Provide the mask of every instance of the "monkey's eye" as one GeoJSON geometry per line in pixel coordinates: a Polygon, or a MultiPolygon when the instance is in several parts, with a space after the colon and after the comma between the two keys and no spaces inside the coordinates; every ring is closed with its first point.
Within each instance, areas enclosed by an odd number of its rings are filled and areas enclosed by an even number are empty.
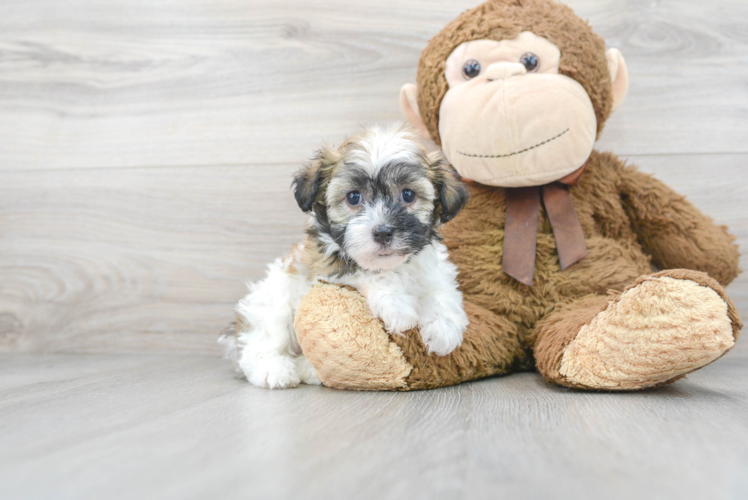
{"type": "Polygon", "coordinates": [[[464,64],[463,69],[463,76],[467,79],[471,79],[476,77],[480,74],[481,70],[481,66],[479,62],[475,60],[469,60],[464,64]]]}
{"type": "Polygon", "coordinates": [[[410,204],[414,202],[416,198],[416,195],[412,190],[408,189],[404,189],[401,193],[401,199],[403,203],[410,204]]]}
{"type": "Polygon", "coordinates": [[[361,193],[357,191],[349,192],[346,196],[346,201],[348,205],[352,207],[356,206],[360,204],[362,199],[361,193]]]}
{"type": "Polygon", "coordinates": [[[521,57],[520,61],[525,67],[528,73],[535,71],[539,65],[539,60],[537,56],[533,53],[528,52],[521,57]]]}

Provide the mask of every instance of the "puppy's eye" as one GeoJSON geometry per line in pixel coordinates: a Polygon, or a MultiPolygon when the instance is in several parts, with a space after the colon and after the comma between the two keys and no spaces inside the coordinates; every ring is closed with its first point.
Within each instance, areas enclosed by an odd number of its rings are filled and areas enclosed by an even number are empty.
{"type": "Polygon", "coordinates": [[[346,201],[348,205],[352,207],[355,206],[359,205],[361,203],[362,197],[361,193],[356,191],[355,191],[348,193],[346,196],[346,201]]]}
{"type": "Polygon", "coordinates": [[[528,73],[536,71],[539,65],[539,60],[538,56],[533,53],[528,52],[521,57],[520,61],[525,67],[528,73]]]}
{"type": "Polygon", "coordinates": [[[401,199],[404,203],[409,204],[414,202],[416,198],[416,194],[411,190],[410,189],[406,189],[401,192],[401,199]]]}
{"type": "Polygon", "coordinates": [[[481,70],[481,66],[479,62],[475,60],[469,60],[464,64],[463,69],[463,76],[467,79],[472,79],[476,77],[480,74],[481,70]]]}

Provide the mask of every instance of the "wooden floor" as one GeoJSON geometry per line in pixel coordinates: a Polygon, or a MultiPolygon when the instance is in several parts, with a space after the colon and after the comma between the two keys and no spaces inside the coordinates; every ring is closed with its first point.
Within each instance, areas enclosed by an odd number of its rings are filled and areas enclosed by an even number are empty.
{"type": "Polygon", "coordinates": [[[359,393],[307,386],[285,391],[268,391],[249,386],[216,358],[200,356],[138,355],[0,355],[0,498],[7,499],[246,499],[288,498],[351,499],[462,499],[466,498],[579,499],[745,499],[748,488],[748,380],[745,367],[748,357],[744,350],[669,387],[633,394],[588,393],[548,386],[535,374],[520,374],[433,391],[409,393],[359,393]]]}
{"type": "MultiPolygon", "coordinates": [[[[398,94],[401,84],[414,81],[418,54],[443,25],[480,0],[106,0],[0,0],[0,499],[46,498],[607,498],[748,498],[748,347],[743,340],[729,356],[673,386],[639,394],[591,394],[549,387],[531,373],[413,394],[346,393],[313,386],[274,393],[249,387],[219,357],[215,340],[250,279],[299,239],[305,221],[289,193],[290,175],[324,140],[335,143],[365,124],[399,119],[398,94]]],[[[569,4],[626,57],[632,81],[628,99],[608,123],[597,148],[615,152],[673,186],[735,234],[742,249],[748,248],[748,7],[746,0],[567,0],[569,4]]],[[[727,289],[748,319],[748,272],[727,289]]]]}

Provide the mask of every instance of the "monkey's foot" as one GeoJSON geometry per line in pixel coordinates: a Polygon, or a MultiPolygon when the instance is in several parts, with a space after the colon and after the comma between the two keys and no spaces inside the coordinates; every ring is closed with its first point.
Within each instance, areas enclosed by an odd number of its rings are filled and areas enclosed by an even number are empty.
{"type": "Polygon", "coordinates": [[[531,368],[532,360],[520,339],[518,327],[508,320],[478,306],[465,302],[465,311],[470,322],[461,346],[444,356],[429,353],[417,328],[401,334],[389,335],[380,321],[370,311],[364,298],[356,290],[331,284],[316,284],[302,301],[295,317],[295,331],[306,358],[310,361],[323,384],[329,387],[360,390],[417,390],[448,386],[471,380],[531,368]]]}
{"type": "Polygon", "coordinates": [[[406,380],[413,368],[406,359],[398,345],[391,341],[381,322],[372,315],[363,297],[354,289],[328,284],[318,284],[309,292],[300,305],[295,318],[295,330],[304,354],[314,367],[317,375],[324,385],[335,388],[363,390],[386,390],[401,389],[407,386],[406,380]]]}
{"type": "Polygon", "coordinates": [[[716,360],[734,346],[741,326],[737,311],[721,286],[705,274],[686,270],[672,270],[641,278],[583,326],[563,351],[558,369],[562,384],[576,387],[609,390],[632,390],[650,387],[673,381],[716,360]]]}

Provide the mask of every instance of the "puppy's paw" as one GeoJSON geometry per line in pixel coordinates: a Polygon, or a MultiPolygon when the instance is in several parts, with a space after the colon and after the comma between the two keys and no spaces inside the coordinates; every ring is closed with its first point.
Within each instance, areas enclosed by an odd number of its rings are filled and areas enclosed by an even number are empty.
{"type": "Polygon", "coordinates": [[[463,335],[468,323],[466,316],[452,318],[442,315],[437,315],[430,318],[422,324],[420,330],[423,341],[428,349],[429,354],[434,353],[440,356],[445,356],[449,354],[462,344],[463,339],[463,335]]]}
{"type": "Polygon", "coordinates": [[[279,355],[267,355],[260,357],[253,357],[250,359],[242,358],[240,365],[248,381],[255,386],[273,389],[282,389],[296,387],[300,382],[300,378],[293,358],[289,356],[279,355]]]}
{"type": "Polygon", "coordinates": [[[401,302],[393,300],[381,301],[372,307],[372,312],[383,321],[386,330],[390,333],[401,334],[417,326],[419,318],[416,309],[405,301],[401,302]]]}

